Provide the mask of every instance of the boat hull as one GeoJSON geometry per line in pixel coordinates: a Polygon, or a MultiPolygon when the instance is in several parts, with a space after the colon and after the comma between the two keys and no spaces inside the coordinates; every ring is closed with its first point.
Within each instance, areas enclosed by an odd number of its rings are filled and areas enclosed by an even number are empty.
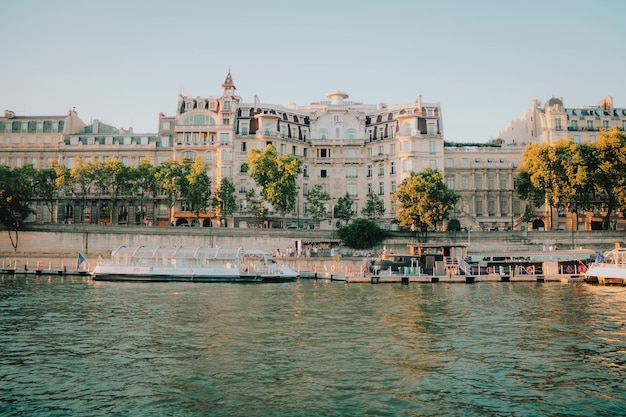
{"type": "Polygon", "coordinates": [[[135,282],[187,282],[210,283],[230,282],[235,283],[250,283],[279,282],[292,282],[296,280],[298,276],[268,275],[270,276],[260,275],[200,276],[191,276],[179,275],[175,276],[169,275],[134,275],[104,274],[92,274],[92,280],[97,281],[135,282]]]}

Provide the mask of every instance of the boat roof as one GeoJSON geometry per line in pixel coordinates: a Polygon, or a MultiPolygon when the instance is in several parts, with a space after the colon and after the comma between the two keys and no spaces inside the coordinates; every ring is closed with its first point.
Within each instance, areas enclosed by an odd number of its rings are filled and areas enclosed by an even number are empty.
{"type": "Polygon", "coordinates": [[[270,256],[267,252],[262,250],[250,249],[245,250],[241,248],[233,249],[234,248],[190,247],[187,248],[182,246],[174,247],[156,247],[140,246],[134,247],[120,246],[112,252],[112,257],[154,258],[184,259],[197,258],[232,259],[245,255],[270,256]]]}

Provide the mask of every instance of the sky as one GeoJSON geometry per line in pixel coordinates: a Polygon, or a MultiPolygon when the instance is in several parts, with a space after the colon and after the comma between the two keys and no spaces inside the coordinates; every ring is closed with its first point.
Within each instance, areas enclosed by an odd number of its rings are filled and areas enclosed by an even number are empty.
{"type": "Polygon", "coordinates": [[[544,103],[551,97],[562,97],[566,107],[595,106],[604,98],[613,95],[615,107],[626,108],[626,77],[621,79],[626,63],[623,47],[626,1],[620,0],[385,0],[323,0],[309,1],[287,0],[188,1],[142,0],[22,0],[3,3],[1,32],[3,63],[0,67],[0,105],[19,116],[62,115],[74,107],[82,121],[90,123],[93,119],[138,133],[157,133],[159,112],[174,117],[179,93],[184,90],[192,96],[219,97],[229,69],[243,102],[252,102],[257,94],[262,104],[301,105],[325,100],[328,92],[339,90],[349,93],[349,100],[369,104],[412,104],[420,94],[424,102],[441,104],[445,140],[455,142],[484,142],[497,138],[498,131],[530,107],[534,98],[544,103]]]}

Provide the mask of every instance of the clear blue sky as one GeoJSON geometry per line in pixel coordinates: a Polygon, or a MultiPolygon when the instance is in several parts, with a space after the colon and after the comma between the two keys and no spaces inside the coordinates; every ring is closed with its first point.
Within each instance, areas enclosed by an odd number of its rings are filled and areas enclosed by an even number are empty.
{"type": "Polygon", "coordinates": [[[324,99],[327,93],[338,89],[350,93],[350,100],[372,104],[385,103],[389,105],[412,102],[422,93],[424,102],[441,102],[446,140],[460,142],[483,142],[496,137],[500,129],[530,106],[533,98],[544,102],[552,96],[563,97],[566,106],[597,105],[602,98],[612,95],[616,107],[626,107],[626,56],[623,49],[626,0],[530,0],[526,1],[484,0],[385,0],[250,1],[72,0],[20,0],[2,4],[2,60],[0,83],[0,105],[21,115],[59,115],[74,107],[85,123],[95,118],[117,127],[133,127],[135,132],[156,132],[159,112],[173,116],[181,87],[194,96],[218,96],[229,67],[240,96],[250,103],[256,93],[263,103],[304,105],[324,99]]]}

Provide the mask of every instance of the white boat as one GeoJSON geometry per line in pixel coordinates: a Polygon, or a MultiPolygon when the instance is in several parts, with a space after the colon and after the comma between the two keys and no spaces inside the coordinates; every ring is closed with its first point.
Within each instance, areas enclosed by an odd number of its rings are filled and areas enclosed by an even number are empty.
{"type": "Polygon", "coordinates": [[[612,250],[605,252],[604,255],[598,255],[595,263],[591,265],[585,275],[585,280],[590,283],[597,283],[601,285],[626,285],[626,248],[616,248],[612,250]]]}
{"type": "Polygon", "coordinates": [[[97,266],[91,273],[93,280],[102,281],[151,281],[155,282],[172,281],[217,282],[283,282],[296,280],[299,274],[287,266],[282,266],[267,252],[260,250],[231,249],[202,247],[192,248],[177,247],[173,248],[140,246],[136,247],[121,246],[112,252],[110,259],[99,258],[97,266]]]}

